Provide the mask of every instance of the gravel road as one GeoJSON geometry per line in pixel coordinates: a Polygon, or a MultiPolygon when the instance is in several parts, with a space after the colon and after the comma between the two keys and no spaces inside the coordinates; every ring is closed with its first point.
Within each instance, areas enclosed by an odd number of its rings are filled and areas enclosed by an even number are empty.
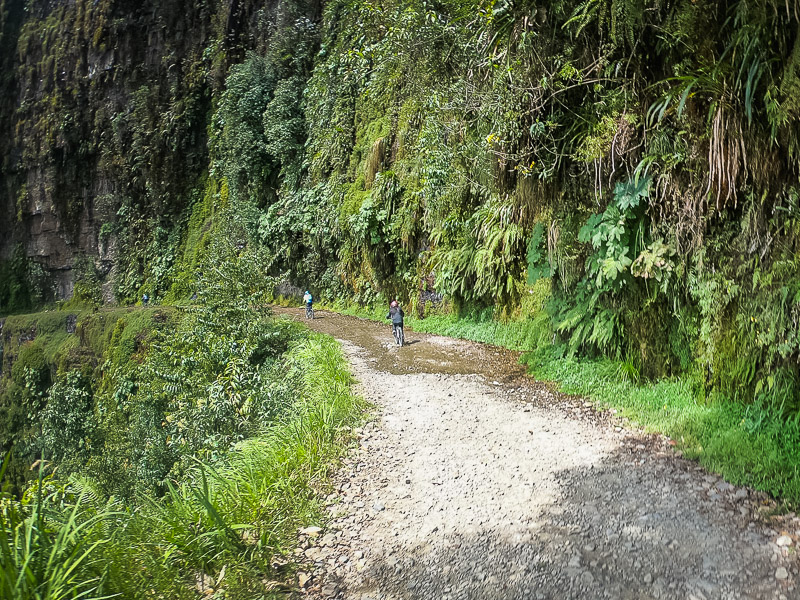
{"type": "MultiPolygon", "coordinates": [[[[390,327],[320,311],[310,326],[340,339],[362,393],[375,407],[375,418],[357,432],[359,441],[335,479],[335,491],[324,500],[330,517],[323,530],[302,530],[297,558],[306,565],[298,575],[298,586],[311,598],[341,598],[351,600],[528,598],[533,599],[799,599],[797,545],[800,520],[793,515],[767,517],[774,504],[762,494],[731,485],[675,453],[667,438],[644,434],[626,425],[609,412],[598,413],[583,399],[565,396],[525,376],[515,353],[485,345],[407,331],[405,348],[392,347],[390,327]]],[[[277,310],[296,318],[300,312],[277,310]]]]}

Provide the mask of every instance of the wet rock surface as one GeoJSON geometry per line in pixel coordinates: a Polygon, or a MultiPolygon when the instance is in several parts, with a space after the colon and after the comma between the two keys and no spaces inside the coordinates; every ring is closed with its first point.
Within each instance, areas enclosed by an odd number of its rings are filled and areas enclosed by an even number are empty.
{"type": "Polygon", "coordinates": [[[366,600],[426,598],[479,599],[487,598],[764,599],[800,598],[796,545],[800,522],[793,514],[768,519],[764,514],[774,506],[764,495],[731,485],[675,453],[668,439],[632,431],[608,413],[596,413],[586,401],[553,393],[547,386],[524,377],[513,353],[478,344],[407,332],[411,347],[393,348],[389,328],[358,319],[325,313],[310,325],[340,339],[358,380],[361,393],[376,406],[376,418],[358,432],[359,442],[335,479],[334,490],[324,500],[331,518],[323,531],[301,531],[298,557],[305,565],[296,583],[310,597],[366,600]]]}

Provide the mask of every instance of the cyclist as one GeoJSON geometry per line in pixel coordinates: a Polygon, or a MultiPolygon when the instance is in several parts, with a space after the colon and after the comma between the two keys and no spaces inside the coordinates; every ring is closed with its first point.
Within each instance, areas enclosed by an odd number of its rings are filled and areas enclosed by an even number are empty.
{"type": "Polygon", "coordinates": [[[389,312],[386,317],[387,319],[391,319],[392,323],[392,329],[397,345],[403,345],[404,338],[403,337],[403,328],[404,312],[396,300],[391,300],[389,312]]]}
{"type": "Polygon", "coordinates": [[[310,292],[306,289],[303,299],[306,309],[306,314],[307,318],[313,318],[313,306],[312,308],[313,301],[313,297],[310,292]]]}

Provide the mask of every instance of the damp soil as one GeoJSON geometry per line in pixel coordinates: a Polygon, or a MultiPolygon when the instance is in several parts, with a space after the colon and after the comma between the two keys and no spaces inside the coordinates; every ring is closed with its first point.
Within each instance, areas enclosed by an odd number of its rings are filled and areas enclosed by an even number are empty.
{"type": "MultiPolygon", "coordinates": [[[[792,514],[769,518],[775,503],[759,492],[731,485],[676,453],[667,437],[645,434],[621,422],[612,412],[599,412],[583,399],[564,395],[526,376],[517,353],[482,344],[405,330],[407,345],[399,349],[393,343],[390,325],[321,311],[308,326],[339,339],[363,394],[373,405],[373,419],[355,433],[357,442],[334,479],[333,491],[323,500],[329,514],[323,530],[299,532],[297,589],[311,598],[340,598],[349,600],[530,598],[534,599],[593,598],[702,600],[743,598],[787,600],[799,598],[797,547],[800,521],[792,514]]],[[[301,320],[301,310],[275,309],[277,313],[301,320]]]]}
{"type": "Polygon", "coordinates": [[[519,363],[520,353],[493,346],[440,336],[414,332],[405,326],[405,345],[399,348],[395,343],[389,321],[384,325],[370,320],[323,311],[315,310],[315,318],[311,320],[305,319],[304,310],[281,308],[273,309],[278,314],[304,321],[310,328],[356,345],[368,353],[368,360],[375,369],[395,375],[414,373],[467,374],[480,374],[507,384],[520,381],[525,375],[525,367],[519,363]]]}

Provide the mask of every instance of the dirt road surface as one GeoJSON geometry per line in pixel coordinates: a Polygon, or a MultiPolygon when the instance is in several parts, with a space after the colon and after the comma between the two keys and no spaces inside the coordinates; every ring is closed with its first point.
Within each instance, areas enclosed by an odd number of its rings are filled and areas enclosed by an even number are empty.
{"type": "MultiPolygon", "coordinates": [[[[359,432],[360,440],[335,480],[335,492],[325,499],[331,519],[322,532],[301,533],[297,559],[307,564],[297,582],[309,597],[357,600],[441,599],[464,600],[513,598],[528,599],[799,599],[796,547],[800,522],[793,514],[773,519],[764,515],[770,503],[762,494],[733,486],[675,454],[667,439],[624,427],[613,414],[596,412],[584,399],[564,396],[525,376],[517,354],[486,345],[406,331],[406,347],[394,347],[389,326],[320,311],[309,326],[340,339],[362,394],[375,405],[375,418],[359,432]]],[[[299,310],[276,309],[293,318],[302,318],[299,310]]]]}

